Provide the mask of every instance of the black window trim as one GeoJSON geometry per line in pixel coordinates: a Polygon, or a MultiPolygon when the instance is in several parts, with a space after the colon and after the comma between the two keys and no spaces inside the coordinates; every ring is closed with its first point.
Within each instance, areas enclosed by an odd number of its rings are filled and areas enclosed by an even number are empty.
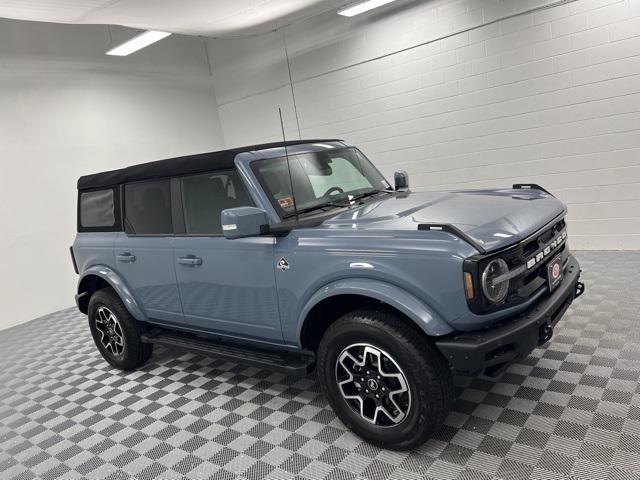
{"type": "Polygon", "coordinates": [[[174,218],[179,220],[180,232],[176,232],[176,223],[174,227],[175,236],[180,238],[193,237],[210,237],[215,238],[224,237],[224,233],[216,234],[190,234],[186,232],[186,225],[183,201],[182,182],[183,178],[212,174],[222,174],[230,172],[235,172],[246,191],[252,205],[245,206],[256,206],[255,202],[247,185],[241,171],[236,167],[230,168],[223,168],[202,172],[191,174],[193,173],[177,176],[172,178],[172,205],[174,218]],[[176,199],[173,198],[174,188],[176,193],[176,199]],[[175,179],[175,186],[173,183],[175,179]]]}
{"type": "Polygon", "coordinates": [[[77,232],[82,233],[113,232],[119,232],[124,231],[123,225],[122,198],[122,189],[119,184],[114,186],[90,188],[88,189],[78,190],[77,199],[77,232]],[[86,227],[82,225],[81,212],[81,200],[83,194],[99,191],[104,191],[107,190],[113,190],[114,214],[114,224],[111,226],[86,227]]]}
{"type": "Polygon", "coordinates": [[[182,192],[181,183],[182,185],[181,177],[172,177],[170,181],[171,195],[171,206],[173,226],[174,236],[182,236],[186,235],[186,230],[184,213],[183,209],[182,192]]]}
{"type": "MultiPolygon", "coordinates": [[[[225,234],[190,234],[186,232],[186,228],[183,201],[182,188],[182,179],[188,177],[202,175],[219,173],[236,172],[241,183],[245,189],[252,204],[246,206],[257,206],[241,172],[237,167],[208,170],[204,172],[192,173],[171,177],[159,178],[152,178],[127,182],[111,187],[118,190],[117,195],[113,198],[117,200],[117,228],[108,230],[100,228],[96,231],[114,231],[123,232],[129,237],[223,237],[225,234]],[[162,181],[168,181],[170,186],[170,201],[172,221],[172,233],[162,234],[140,234],[127,232],[125,225],[126,218],[125,203],[125,186],[133,184],[152,182],[160,182],[162,181]]],[[[92,189],[82,190],[82,192],[108,189],[103,187],[92,189]]],[[[78,203],[78,221],[79,223],[80,207],[78,203]]]]}

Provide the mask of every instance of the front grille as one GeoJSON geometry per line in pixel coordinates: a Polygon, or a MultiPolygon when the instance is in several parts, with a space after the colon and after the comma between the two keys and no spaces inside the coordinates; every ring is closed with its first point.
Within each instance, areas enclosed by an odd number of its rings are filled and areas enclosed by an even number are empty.
{"type": "Polygon", "coordinates": [[[564,218],[550,227],[519,245],[512,251],[508,251],[500,256],[507,261],[510,270],[522,270],[522,273],[511,279],[509,291],[506,302],[512,304],[519,303],[526,300],[547,282],[547,264],[559,254],[566,256],[567,251],[566,228],[564,218]],[[555,239],[560,239],[560,243],[552,246],[555,239]],[[527,267],[527,263],[535,261],[532,266],[527,267]],[[542,253],[540,260],[535,258],[542,253]],[[545,247],[549,248],[545,255],[545,247]]]}
{"type": "Polygon", "coordinates": [[[560,233],[566,230],[566,224],[564,218],[563,218],[550,227],[542,231],[541,233],[534,235],[534,238],[525,240],[524,244],[522,247],[522,255],[526,258],[533,254],[543,246],[551,241],[560,233]]]}
{"type": "Polygon", "coordinates": [[[510,283],[507,296],[501,304],[493,305],[483,299],[474,299],[469,305],[473,313],[488,313],[499,310],[525,302],[547,282],[547,264],[558,255],[562,255],[563,262],[567,260],[568,254],[565,219],[562,218],[545,227],[521,242],[503,250],[484,257],[473,258],[466,264],[465,270],[474,271],[476,280],[489,260],[498,257],[504,259],[509,267],[510,283]]]}

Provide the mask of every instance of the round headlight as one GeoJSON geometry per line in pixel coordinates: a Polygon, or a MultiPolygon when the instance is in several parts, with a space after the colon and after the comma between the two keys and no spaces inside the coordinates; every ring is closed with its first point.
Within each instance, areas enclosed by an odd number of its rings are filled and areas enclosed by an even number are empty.
{"type": "Polygon", "coordinates": [[[488,263],[482,274],[482,289],[487,299],[493,303],[498,303],[505,299],[507,295],[509,287],[509,280],[505,280],[499,283],[495,283],[495,279],[509,271],[507,263],[502,258],[496,258],[488,263]]]}

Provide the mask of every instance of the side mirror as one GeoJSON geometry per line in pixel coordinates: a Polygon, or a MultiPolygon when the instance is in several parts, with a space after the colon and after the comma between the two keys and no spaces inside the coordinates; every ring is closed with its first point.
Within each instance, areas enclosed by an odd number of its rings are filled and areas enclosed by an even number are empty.
{"type": "Polygon", "coordinates": [[[395,190],[407,190],[409,187],[409,181],[408,174],[405,170],[401,170],[394,173],[394,178],[395,190]]]}
{"type": "Polygon", "coordinates": [[[221,221],[224,236],[228,239],[234,239],[246,237],[258,236],[262,234],[265,227],[268,223],[267,213],[261,209],[253,207],[235,207],[237,208],[226,209],[221,212],[221,221]]]}

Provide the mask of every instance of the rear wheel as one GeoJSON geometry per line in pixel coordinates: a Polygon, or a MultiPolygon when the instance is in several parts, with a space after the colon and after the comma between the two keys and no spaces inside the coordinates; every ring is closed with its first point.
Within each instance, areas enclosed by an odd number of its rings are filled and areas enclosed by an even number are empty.
{"type": "Polygon", "coordinates": [[[152,354],[153,346],[142,342],[140,338],[140,324],[126,309],[120,298],[111,288],[96,291],[89,300],[88,315],[89,327],[96,346],[106,361],[115,367],[124,370],[132,370],[146,362],[152,354]]]}
{"type": "Polygon", "coordinates": [[[343,423],[364,439],[380,447],[404,450],[413,448],[421,444],[440,428],[450,409],[453,399],[453,386],[451,372],[445,360],[407,320],[391,313],[372,310],[359,310],[346,315],[334,323],[324,334],[318,352],[318,377],[330,404],[343,423]]]}

